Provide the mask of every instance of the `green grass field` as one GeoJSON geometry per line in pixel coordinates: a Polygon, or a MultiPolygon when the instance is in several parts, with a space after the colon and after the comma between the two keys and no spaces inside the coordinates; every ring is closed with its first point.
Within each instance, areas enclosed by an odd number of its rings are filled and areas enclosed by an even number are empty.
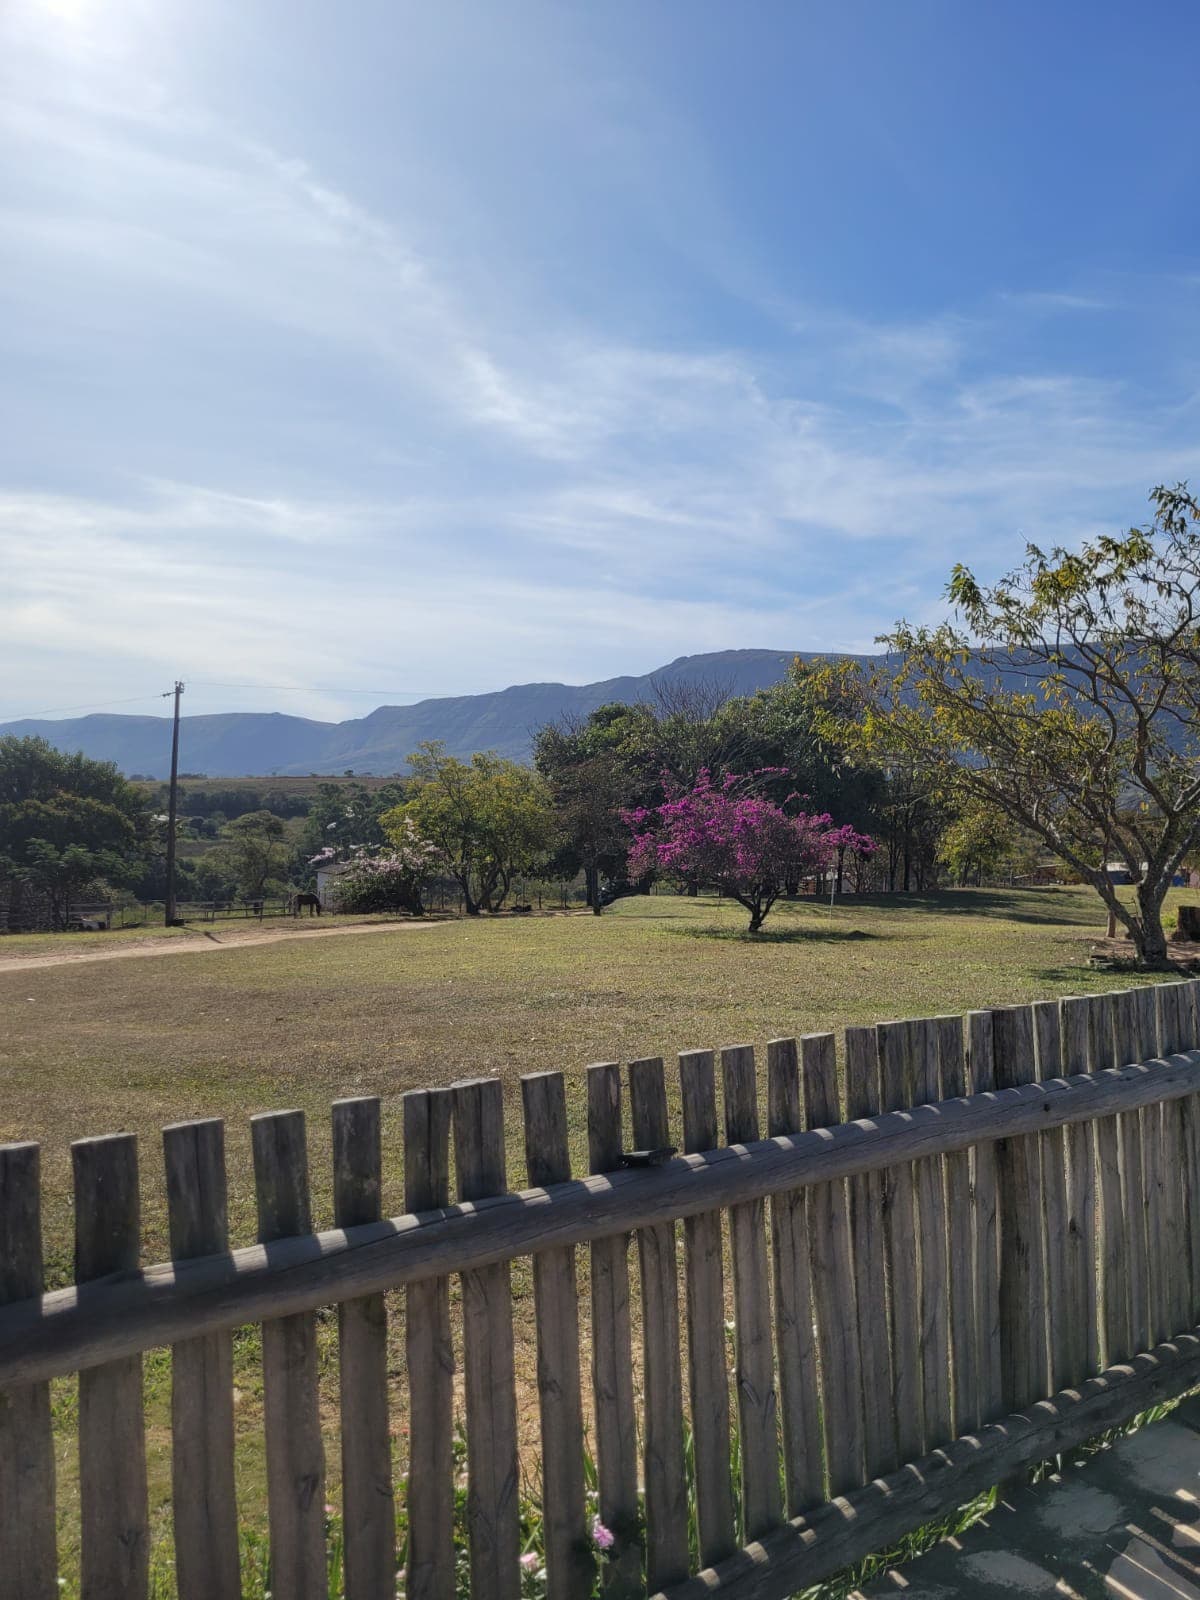
{"type": "MultiPolygon", "coordinates": [[[[1087,967],[1088,942],[1102,931],[1101,907],[1089,890],[974,891],[844,902],[834,911],[809,903],[780,906],[755,940],[744,935],[745,913],[733,904],[663,895],[623,901],[606,914],[464,920],[323,939],[0,972],[0,1139],[42,1142],[47,1270],[53,1286],[71,1279],[70,1140],[92,1134],[134,1129],[140,1137],[146,1255],[166,1255],[159,1129],[173,1120],[218,1115],[227,1118],[233,1240],[249,1243],[255,1232],[247,1118],[256,1111],[298,1106],[307,1112],[316,1225],[330,1224],[328,1110],[333,1098],[360,1093],[384,1097],[385,1207],[401,1210],[400,1097],[404,1090],[495,1072],[508,1084],[509,1154],[513,1182],[521,1181],[517,1080],[522,1073],[556,1068],[578,1077],[587,1061],[659,1055],[908,1016],[931,1015],[1128,985],[1129,978],[1087,967]]],[[[237,1340],[242,1493],[247,1522],[261,1524],[263,1499],[255,1334],[237,1340]]],[[[155,1525],[167,1525],[169,1357],[158,1352],[146,1360],[155,1525]]],[[[70,1573],[76,1531],[71,1507],[73,1383],[55,1385],[62,1441],[64,1571],[70,1573]]],[[[582,1085],[568,1087],[577,1156],[583,1150],[582,1085]]],[[[396,1429],[404,1427],[400,1338],[396,1338],[396,1429]]],[[[0,956],[53,947],[15,940],[0,942],[0,956]]],[[[531,1292],[520,1263],[513,1280],[521,1301],[531,1292]]],[[[333,1439],[335,1397],[331,1338],[329,1413],[333,1439]]],[[[533,1356],[524,1339],[518,1365],[528,1378],[533,1356]]],[[[337,1446],[330,1444],[331,1481],[336,1479],[337,1446]]]]}

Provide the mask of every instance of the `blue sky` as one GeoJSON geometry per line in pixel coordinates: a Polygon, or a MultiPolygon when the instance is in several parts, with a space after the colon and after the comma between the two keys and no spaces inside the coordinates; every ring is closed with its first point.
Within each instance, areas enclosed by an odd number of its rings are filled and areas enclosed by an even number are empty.
{"type": "Polygon", "coordinates": [[[1200,44],[1200,14],[1192,4],[1087,4],[626,0],[423,0],[6,0],[0,11],[0,540],[6,584],[0,635],[0,718],[122,700],[188,680],[187,710],[280,709],[326,717],[360,714],[381,700],[645,671],[680,654],[740,646],[864,649],[898,615],[933,617],[955,560],[995,574],[1031,539],[1054,543],[1142,519],[1155,481],[1200,475],[1199,156],[1187,72],[1200,44]]]}

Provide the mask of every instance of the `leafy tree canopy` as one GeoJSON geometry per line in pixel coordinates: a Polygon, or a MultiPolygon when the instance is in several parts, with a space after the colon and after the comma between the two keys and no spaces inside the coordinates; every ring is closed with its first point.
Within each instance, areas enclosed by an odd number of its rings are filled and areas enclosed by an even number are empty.
{"type": "Polygon", "coordinates": [[[155,841],[155,829],[144,795],[121,775],[115,765],[57,751],[41,738],[0,737],[0,878],[25,883],[49,897],[54,919],[61,927],[72,899],[92,884],[129,882],[141,871],[155,841]]]}
{"type": "Polygon", "coordinates": [[[866,723],[868,736],[922,777],[979,798],[1025,829],[1093,886],[1147,964],[1162,965],[1167,955],[1161,908],[1173,876],[1200,836],[1200,506],[1182,484],[1153,491],[1151,524],[1086,542],[1077,550],[1028,546],[1024,562],[996,584],[984,584],[966,566],[955,566],[947,590],[958,620],[931,626],[900,623],[884,640],[897,655],[894,674],[877,679],[866,723]],[[1117,895],[1106,865],[1118,861],[1137,886],[1132,905],[1117,895]]]}
{"type": "Polygon", "coordinates": [[[535,771],[489,752],[477,753],[468,763],[447,755],[441,742],[426,742],[410,758],[409,799],[382,816],[381,824],[393,843],[403,844],[407,822],[411,821],[419,837],[435,846],[461,889],[468,915],[500,908],[516,875],[534,870],[557,848],[556,826],[550,792],[544,779],[535,771]]]}

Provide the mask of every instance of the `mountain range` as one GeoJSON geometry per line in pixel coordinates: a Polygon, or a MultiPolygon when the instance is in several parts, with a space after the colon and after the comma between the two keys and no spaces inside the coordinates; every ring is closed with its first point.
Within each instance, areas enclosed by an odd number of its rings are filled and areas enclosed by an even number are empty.
{"type": "MultiPolygon", "coordinates": [[[[605,703],[652,700],[657,686],[705,685],[731,696],[747,695],[781,681],[795,656],[812,660],[812,652],[743,649],[682,657],[644,676],[624,676],[590,684],[532,683],[474,695],[433,698],[402,706],[381,706],[366,716],[335,723],[277,713],[236,712],[181,717],[180,770],[219,777],[342,773],[348,769],[361,774],[402,774],[410,753],[424,740],[442,740],[450,753],[464,758],[486,749],[516,760],[528,760],[537,728],[565,716],[584,716],[605,703]]],[[[122,771],[158,778],[169,776],[171,725],[169,717],[97,714],[65,720],[30,719],[0,724],[0,734],[39,735],[61,750],[115,762],[122,771]]]]}

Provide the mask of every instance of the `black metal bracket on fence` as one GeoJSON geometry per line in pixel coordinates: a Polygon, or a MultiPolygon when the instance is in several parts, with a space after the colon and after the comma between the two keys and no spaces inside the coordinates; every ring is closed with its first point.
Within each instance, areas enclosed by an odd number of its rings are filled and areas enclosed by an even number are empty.
{"type": "Polygon", "coordinates": [[[663,1146],[654,1149],[622,1151],[621,1163],[624,1168],[649,1168],[660,1167],[677,1154],[677,1146],[663,1146]]]}

